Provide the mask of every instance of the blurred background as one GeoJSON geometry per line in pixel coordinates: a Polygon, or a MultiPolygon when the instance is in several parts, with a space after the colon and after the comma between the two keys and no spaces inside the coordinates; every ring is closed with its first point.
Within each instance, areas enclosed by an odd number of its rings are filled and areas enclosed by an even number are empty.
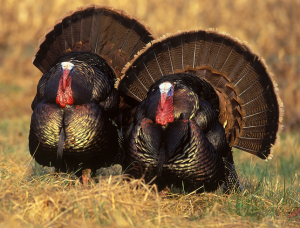
{"type": "MultiPolygon", "coordinates": [[[[93,3],[107,5],[119,9],[124,9],[128,14],[136,16],[150,26],[157,37],[167,33],[198,28],[206,29],[214,28],[219,31],[226,32],[239,39],[247,42],[254,52],[266,60],[269,70],[273,73],[278,86],[281,98],[284,104],[285,113],[284,118],[284,131],[298,130],[300,123],[300,78],[300,0],[221,0],[124,0],[100,0],[93,3]]],[[[0,121],[6,121],[5,128],[9,128],[10,120],[23,119],[24,134],[29,126],[30,118],[32,112],[30,106],[35,94],[38,81],[42,74],[33,64],[31,60],[34,54],[34,50],[38,43],[39,38],[45,34],[47,28],[54,25],[55,20],[70,10],[74,10],[79,6],[85,6],[92,1],[78,0],[67,1],[61,0],[55,0],[51,1],[41,0],[36,1],[32,0],[1,0],[0,13],[0,121]]],[[[22,132],[14,137],[22,137],[22,132]]],[[[24,135],[26,140],[28,136],[24,135]]]]}

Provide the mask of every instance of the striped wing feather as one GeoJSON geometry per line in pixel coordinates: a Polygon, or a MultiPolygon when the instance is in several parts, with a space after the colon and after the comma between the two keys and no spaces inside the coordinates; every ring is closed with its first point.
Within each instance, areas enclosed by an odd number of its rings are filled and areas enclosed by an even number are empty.
{"type": "Polygon", "coordinates": [[[50,70],[57,59],[62,55],[71,51],[86,51],[95,53],[106,59],[115,71],[118,77],[124,65],[129,61],[133,59],[134,55],[148,43],[154,39],[149,29],[136,19],[126,14],[125,12],[106,7],[91,4],[84,7],[79,7],[73,12],[69,12],[61,18],[57,20],[53,28],[50,28],[46,35],[41,38],[39,45],[36,49],[36,53],[33,59],[34,65],[44,73],[50,70]]]}
{"type": "Polygon", "coordinates": [[[195,74],[211,83],[217,92],[219,97],[220,102],[219,109],[220,109],[219,120],[223,125],[225,129],[227,141],[229,145],[253,154],[263,159],[272,158],[271,147],[276,141],[280,128],[280,124],[282,117],[282,104],[280,98],[278,97],[276,85],[266,67],[263,60],[256,55],[243,43],[227,35],[213,31],[197,30],[199,31],[182,32],[169,36],[163,37],[150,44],[135,57],[123,70],[124,75],[117,85],[119,90],[123,91],[127,95],[139,101],[141,101],[146,98],[148,90],[152,83],[165,75],[172,73],[186,72],[195,74]]]}

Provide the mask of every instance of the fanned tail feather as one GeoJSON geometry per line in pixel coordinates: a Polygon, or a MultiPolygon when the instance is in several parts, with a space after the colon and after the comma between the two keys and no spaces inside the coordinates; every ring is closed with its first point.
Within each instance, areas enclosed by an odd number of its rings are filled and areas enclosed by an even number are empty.
{"type": "Polygon", "coordinates": [[[40,39],[39,45],[36,49],[36,53],[32,63],[43,73],[48,72],[57,59],[62,55],[71,51],[86,51],[95,53],[106,59],[111,66],[115,71],[118,78],[124,65],[129,61],[133,59],[135,54],[145,46],[149,42],[155,38],[151,33],[148,27],[144,25],[136,19],[128,15],[124,12],[107,7],[91,4],[84,7],[80,7],[73,11],[69,12],[55,22],[55,26],[49,29],[45,36],[40,39]]]}
{"type": "Polygon", "coordinates": [[[276,85],[267,69],[263,60],[253,53],[247,45],[233,38],[226,34],[222,34],[212,30],[207,31],[203,30],[198,31],[180,32],[173,35],[163,37],[150,44],[144,49],[129,63],[124,67],[122,79],[117,83],[118,89],[122,91],[127,95],[139,101],[145,99],[147,95],[147,91],[154,82],[165,75],[185,72],[197,75],[212,84],[219,97],[220,108],[219,120],[225,128],[226,138],[229,145],[253,154],[263,159],[272,158],[271,148],[275,143],[281,127],[282,111],[282,104],[277,91],[276,85]]]}

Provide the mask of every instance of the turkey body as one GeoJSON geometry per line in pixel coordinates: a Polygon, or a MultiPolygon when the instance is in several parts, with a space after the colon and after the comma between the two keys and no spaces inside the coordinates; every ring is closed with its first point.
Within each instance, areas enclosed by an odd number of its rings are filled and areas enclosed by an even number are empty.
{"type": "Polygon", "coordinates": [[[225,175],[226,171],[223,162],[232,156],[230,147],[226,141],[225,131],[222,125],[217,118],[218,111],[212,107],[218,107],[218,100],[217,95],[213,88],[210,84],[194,75],[178,73],[180,74],[166,75],[154,83],[150,88],[146,99],[138,106],[134,120],[127,134],[126,140],[128,140],[125,159],[125,165],[129,173],[137,178],[145,175],[146,180],[149,181],[157,175],[157,182],[162,189],[167,185],[173,185],[177,187],[184,185],[186,191],[190,191],[204,187],[200,190],[214,190],[225,181],[225,175]],[[159,114],[161,94],[159,86],[166,82],[172,85],[173,94],[172,98],[173,118],[168,122],[163,124],[157,119],[159,114]]]}
{"type": "Polygon", "coordinates": [[[40,40],[32,63],[43,73],[37,87],[37,93],[32,103],[33,114],[31,120],[29,140],[29,148],[31,154],[39,164],[46,166],[54,166],[56,171],[69,172],[76,172],[76,176],[82,174],[83,183],[86,183],[91,172],[95,174],[96,169],[109,166],[114,163],[121,163],[124,155],[121,145],[123,135],[118,131],[116,121],[120,113],[120,106],[130,108],[123,100],[114,85],[124,65],[133,58],[135,54],[154,38],[144,25],[124,12],[107,7],[90,4],[85,7],[78,7],[74,12],[69,12],[56,21],[55,25],[40,40]]]}
{"type": "Polygon", "coordinates": [[[114,162],[118,162],[118,135],[116,127],[112,124],[112,120],[116,115],[119,103],[118,93],[114,87],[114,73],[106,61],[96,54],[85,52],[71,52],[59,58],[50,71],[44,74],[40,80],[38,86],[37,94],[32,104],[33,113],[30,128],[29,145],[31,153],[39,164],[46,166],[55,166],[64,172],[68,170],[77,171],[80,166],[84,169],[89,167],[93,171],[102,166],[109,166],[114,162]],[[66,62],[74,64],[74,66],[69,76],[72,79],[71,84],[71,88],[73,99],[73,104],[62,106],[56,102],[60,80],[63,74],[61,64],[66,62]],[[64,140],[64,146],[62,158],[62,164],[58,164],[57,153],[57,147],[61,133],[64,140]]]}
{"type": "Polygon", "coordinates": [[[133,121],[125,136],[125,170],[136,178],[145,177],[148,182],[157,175],[156,182],[161,189],[166,185],[184,186],[185,190],[213,191],[224,183],[223,191],[227,192],[239,190],[240,186],[232,155],[232,147],[248,152],[262,159],[272,159],[272,147],[277,139],[282,117],[282,105],[277,93],[277,88],[263,61],[251,51],[247,45],[227,35],[210,30],[192,30],[185,32],[180,32],[157,39],[140,52],[123,70],[123,75],[117,86],[118,90],[140,103],[137,107],[133,121]]]}

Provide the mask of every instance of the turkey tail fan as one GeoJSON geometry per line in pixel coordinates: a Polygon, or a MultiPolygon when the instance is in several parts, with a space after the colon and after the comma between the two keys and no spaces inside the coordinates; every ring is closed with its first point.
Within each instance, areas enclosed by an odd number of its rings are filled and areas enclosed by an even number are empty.
{"type": "Polygon", "coordinates": [[[281,122],[283,113],[281,100],[278,96],[278,91],[276,85],[267,69],[263,60],[253,53],[248,46],[226,34],[222,34],[212,30],[196,30],[198,31],[180,32],[173,35],[164,36],[148,45],[129,63],[124,67],[122,79],[117,82],[118,89],[122,91],[127,95],[139,101],[141,101],[146,98],[148,90],[152,83],[165,75],[183,72],[191,73],[203,78],[211,84],[217,92],[219,97],[220,108],[219,120],[225,128],[226,138],[229,145],[253,154],[263,159],[272,158],[271,146],[275,143],[281,128],[281,122]]]}
{"type": "Polygon", "coordinates": [[[133,59],[135,54],[145,46],[149,42],[156,38],[151,33],[150,29],[134,18],[128,15],[124,12],[107,7],[91,4],[84,7],[79,7],[73,13],[72,11],[66,14],[61,18],[57,20],[55,26],[48,29],[46,35],[39,40],[39,45],[36,49],[35,56],[32,63],[43,73],[49,71],[52,66],[59,57],[64,54],[73,51],[82,51],[95,53],[107,60],[110,65],[115,71],[119,78],[122,69],[127,62],[133,59]]]}

